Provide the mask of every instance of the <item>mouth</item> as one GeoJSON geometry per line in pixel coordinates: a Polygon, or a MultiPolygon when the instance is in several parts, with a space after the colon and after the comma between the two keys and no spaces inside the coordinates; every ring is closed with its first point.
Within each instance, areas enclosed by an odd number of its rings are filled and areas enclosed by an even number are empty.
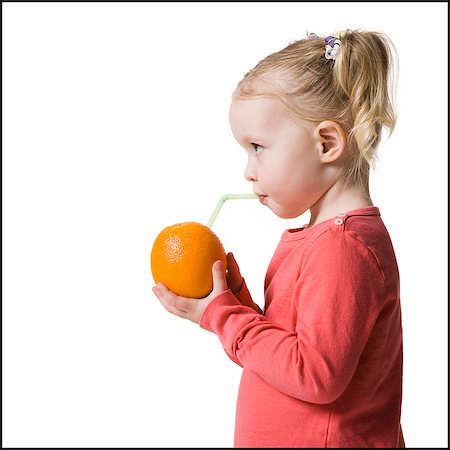
{"type": "Polygon", "coordinates": [[[268,197],[267,195],[257,194],[255,195],[258,195],[259,199],[260,202],[264,205],[268,204],[267,203],[267,199],[268,197]]]}
{"type": "Polygon", "coordinates": [[[263,194],[255,190],[253,191],[256,196],[258,196],[259,201],[264,205],[268,204],[267,203],[267,200],[268,196],[269,195],[263,194]]]}

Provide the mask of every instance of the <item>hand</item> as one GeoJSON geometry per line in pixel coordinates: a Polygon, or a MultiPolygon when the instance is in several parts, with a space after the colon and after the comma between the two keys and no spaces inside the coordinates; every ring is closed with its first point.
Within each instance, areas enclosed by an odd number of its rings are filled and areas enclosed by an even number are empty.
{"type": "Polygon", "coordinates": [[[212,267],[213,285],[213,290],[209,295],[201,299],[196,299],[179,296],[171,291],[162,283],[158,283],[152,290],[165,309],[171,313],[180,317],[191,320],[193,322],[198,324],[203,313],[206,308],[216,296],[228,289],[227,278],[222,262],[219,260],[214,263],[212,267]]]}
{"type": "Polygon", "coordinates": [[[239,268],[234,257],[233,253],[227,253],[227,264],[228,268],[226,276],[227,278],[227,282],[229,289],[234,293],[232,294],[237,294],[242,288],[244,281],[243,277],[241,276],[239,268]]]}
{"type": "Polygon", "coordinates": [[[227,263],[228,269],[225,275],[221,261],[216,261],[213,265],[212,269],[213,281],[213,290],[209,295],[201,299],[195,299],[178,296],[167,288],[162,282],[151,288],[165,309],[171,313],[180,317],[188,319],[198,324],[204,311],[209,304],[216,296],[229,288],[235,294],[239,292],[242,288],[244,280],[240,273],[240,271],[233,254],[231,252],[227,254],[227,263]]]}

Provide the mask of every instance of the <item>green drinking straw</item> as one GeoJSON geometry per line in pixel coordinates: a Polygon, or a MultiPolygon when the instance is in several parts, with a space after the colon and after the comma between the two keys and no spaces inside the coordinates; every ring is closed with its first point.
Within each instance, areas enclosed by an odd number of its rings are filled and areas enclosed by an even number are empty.
{"type": "Polygon", "coordinates": [[[232,199],[256,199],[259,197],[255,194],[224,194],[220,199],[211,216],[207,224],[208,227],[211,228],[221,209],[225,201],[232,199]]]}

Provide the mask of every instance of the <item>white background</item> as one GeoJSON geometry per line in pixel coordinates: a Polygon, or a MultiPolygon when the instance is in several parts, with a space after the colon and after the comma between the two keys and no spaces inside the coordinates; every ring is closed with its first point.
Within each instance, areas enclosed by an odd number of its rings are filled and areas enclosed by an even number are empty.
{"type": "MultiPolygon", "coordinates": [[[[380,162],[371,179],[371,192],[394,241],[401,274],[404,339],[404,374],[403,425],[407,447],[447,447],[447,3],[436,3],[15,3],[3,2],[3,213],[2,220],[3,266],[3,447],[205,447],[233,446],[235,402],[241,370],[228,359],[215,335],[167,313],[152,294],[149,255],[154,239],[164,226],[191,220],[206,223],[222,193],[251,192],[251,185],[243,179],[246,156],[229,132],[228,107],[231,93],[242,76],[262,58],[311,32],[323,35],[349,27],[384,31],[393,39],[400,57],[397,129],[380,151],[380,162]]],[[[267,266],[283,229],[307,223],[308,215],[284,222],[253,200],[227,202],[213,227],[227,250],[234,252],[256,302],[262,305],[262,285],[267,266]]]]}

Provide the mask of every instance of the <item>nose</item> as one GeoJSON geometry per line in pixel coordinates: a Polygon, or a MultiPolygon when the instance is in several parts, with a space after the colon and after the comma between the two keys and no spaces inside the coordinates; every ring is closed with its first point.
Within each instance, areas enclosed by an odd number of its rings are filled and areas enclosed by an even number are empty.
{"type": "Polygon", "coordinates": [[[256,182],[257,180],[256,171],[254,166],[252,163],[250,158],[249,157],[247,164],[244,174],[245,179],[251,182],[256,182]]]}

